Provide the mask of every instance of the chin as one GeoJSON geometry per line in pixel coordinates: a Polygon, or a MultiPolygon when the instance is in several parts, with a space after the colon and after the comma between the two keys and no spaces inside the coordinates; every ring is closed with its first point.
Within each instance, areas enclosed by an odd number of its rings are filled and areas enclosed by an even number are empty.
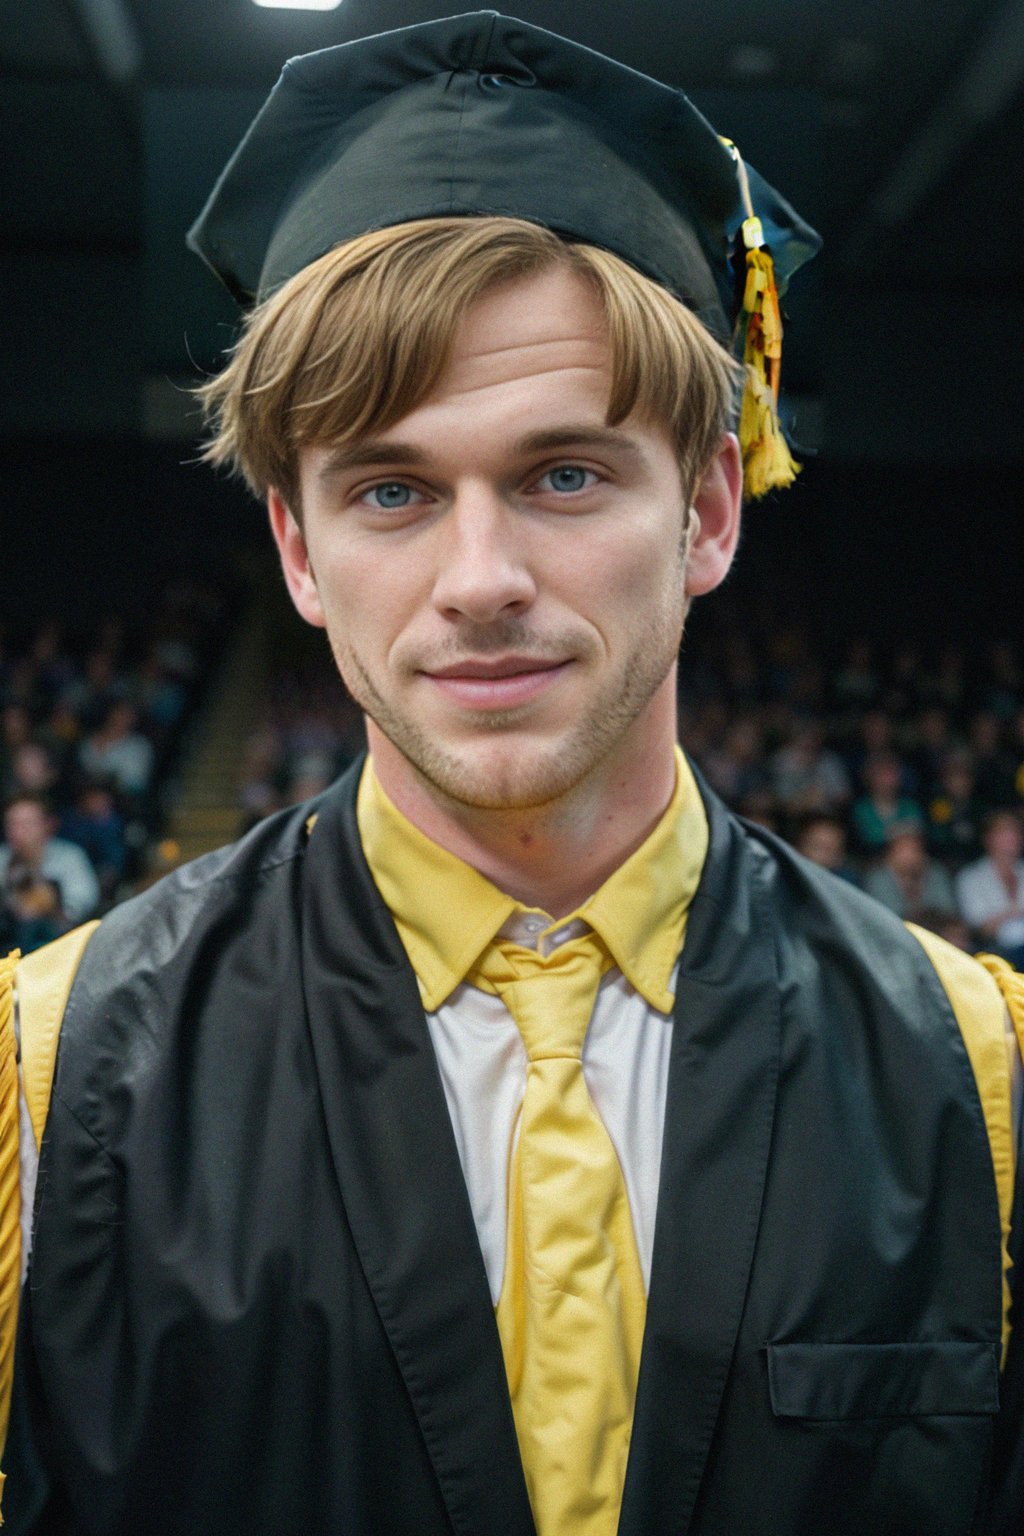
{"type": "Polygon", "coordinates": [[[607,753],[607,744],[583,736],[540,745],[511,736],[507,739],[439,749],[433,742],[425,750],[409,751],[409,744],[394,743],[431,787],[450,801],[475,809],[511,812],[540,809],[563,799],[587,778],[607,753]]]}
{"type": "Polygon", "coordinates": [[[545,805],[562,796],[571,785],[556,752],[524,748],[511,741],[498,745],[487,743],[481,750],[433,749],[421,757],[410,759],[420,774],[438,791],[451,801],[478,809],[499,810],[522,810],[545,805]]]}

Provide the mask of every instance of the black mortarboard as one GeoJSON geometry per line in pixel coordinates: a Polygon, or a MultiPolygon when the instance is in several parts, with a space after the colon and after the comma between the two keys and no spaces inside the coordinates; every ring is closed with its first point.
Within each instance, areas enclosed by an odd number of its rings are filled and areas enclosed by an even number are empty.
{"type": "Polygon", "coordinates": [[[818,237],[773,189],[743,165],[682,93],[546,30],[486,10],[401,29],[292,59],[228,165],[187,238],[240,301],[263,297],[329,249],[362,233],[411,220],[438,216],[496,214],[528,218],[565,236],[607,248],[675,293],[719,339],[729,339],[738,305],[731,254],[741,227],[749,248],[756,215],[757,243],[770,252],[779,289],[818,248],[818,237]]]}

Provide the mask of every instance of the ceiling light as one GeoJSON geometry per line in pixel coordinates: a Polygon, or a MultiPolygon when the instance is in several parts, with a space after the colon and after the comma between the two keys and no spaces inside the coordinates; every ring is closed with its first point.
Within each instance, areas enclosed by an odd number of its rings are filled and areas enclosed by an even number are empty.
{"type": "Polygon", "coordinates": [[[254,3],[262,7],[271,8],[280,8],[315,11],[328,11],[337,8],[342,0],[254,0],[254,3]]]}

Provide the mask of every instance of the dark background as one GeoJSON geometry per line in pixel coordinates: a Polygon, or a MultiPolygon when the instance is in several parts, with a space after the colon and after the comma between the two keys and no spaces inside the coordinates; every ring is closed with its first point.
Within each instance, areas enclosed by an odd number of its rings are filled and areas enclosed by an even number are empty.
{"type": "MultiPolygon", "coordinates": [[[[973,0],[726,0],[716,5],[644,0],[513,0],[512,11],[682,87],[826,236],[826,253],[793,283],[783,380],[797,439],[816,451],[793,491],[752,509],[730,600],[754,602],[768,594],[824,634],[1020,636],[1022,287],[1021,160],[1024,149],[1024,4],[973,0]]],[[[216,174],[289,55],[458,10],[455,0],[348,0],[328,14],[266,9],[238,0],[0,0],[0,205],[2,220],[0,467],[6,624],[26,624],[48,610],[84,625],[98,602],[143,612],[156,586],[180,572],[216,572],[263,535],[260,509],[194,461],[198,430],[187,389],[232,339],[234,307],[182,241],[216,174]]]]}

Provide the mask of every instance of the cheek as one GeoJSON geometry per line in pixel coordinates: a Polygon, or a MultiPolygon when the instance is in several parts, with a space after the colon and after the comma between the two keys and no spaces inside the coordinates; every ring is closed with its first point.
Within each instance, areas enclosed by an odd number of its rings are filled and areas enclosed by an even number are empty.
{"type": "Polygon", "coordinates": [[[408,575],[399,562],[360,558],[358,550],[332,554],[331,560],[317,565],[318,589],[325,612],[329,636],[334,650],[357,654],[367,659],[387,654],[410,620],[420,600],[411,590],[408,575]]]}
{"type": "MultiPolygon", "coordinates": [[[[617,547],[601,565],[598,589],[623,612],[624,617],[635,625],[654,613],[671,614],[683,600],[685,565],[676,534],[662,537],[655,534],[626,548],[617,547]]],[[[593,570],[584,573],[593,578],[593,570]]]]}

